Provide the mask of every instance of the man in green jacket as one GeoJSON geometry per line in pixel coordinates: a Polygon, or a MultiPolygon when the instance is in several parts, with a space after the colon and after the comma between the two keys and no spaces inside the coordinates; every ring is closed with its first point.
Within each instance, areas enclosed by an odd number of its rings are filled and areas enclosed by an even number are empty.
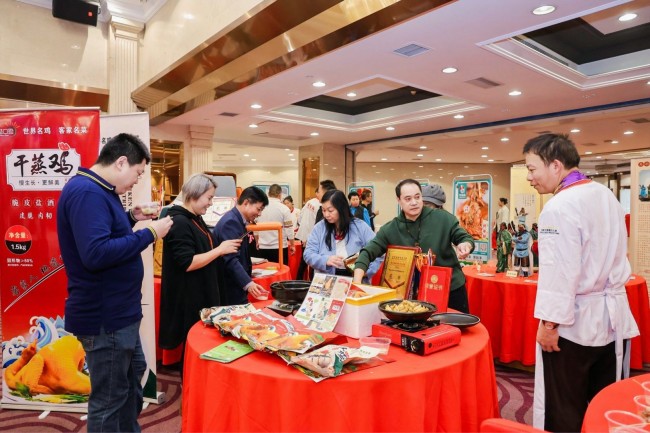
{"type": "Polygon", "coordinates": [[[443,209],[423,208],[422,191],[419,182],[413,179],[404,179],[395,188],[397,199],[402,211],[396,218],[381,227],[375,238],[368,243],[361,251],[355,264],[354,277],[354,282],[360,283],[371,262],[386,252],[388,245],[411,246],[419,246],[425,254],[430,248],[436,255],[435,265],[453,268],[450,290],[449,307],[465,313],[469,313],[468,301],[464,275],[458,261],[467,257],[472,251],[474,247],[474,242],[471,235],[460,226],[456,217],[443,209]]]}

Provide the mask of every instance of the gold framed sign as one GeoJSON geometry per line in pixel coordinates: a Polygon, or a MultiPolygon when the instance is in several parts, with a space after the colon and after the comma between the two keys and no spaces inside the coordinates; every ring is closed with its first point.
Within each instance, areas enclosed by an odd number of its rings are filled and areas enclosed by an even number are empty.
{"type": "Polygon", "coordinates": [[[393,289],[397,291],[397,297],[404,299],[408,299],[411,294],[411,288],[414,270],[416,262],[416,255],[421,252],[419,247],[407,247],[403,246],[389,245],[387,249],[383,267],[383,270],[379,285],[393,289]]]}

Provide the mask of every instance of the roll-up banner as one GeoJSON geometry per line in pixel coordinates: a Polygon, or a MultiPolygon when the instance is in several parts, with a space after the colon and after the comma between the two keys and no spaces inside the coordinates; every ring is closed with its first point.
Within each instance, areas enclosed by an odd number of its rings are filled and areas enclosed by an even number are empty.
{"type": "Polygon", "coordinates": [[[491,212],[490,208],[492,189],[492,177],[488,175],[474,175],[465,177],[456,177],[453,181],[453,213],[459,219],[460,224],[474,239],[475,247],[472,253],[464,261],[469,263],[477,261],[485,263],[491,258],[490,236],[491,224],[491,212]]]}

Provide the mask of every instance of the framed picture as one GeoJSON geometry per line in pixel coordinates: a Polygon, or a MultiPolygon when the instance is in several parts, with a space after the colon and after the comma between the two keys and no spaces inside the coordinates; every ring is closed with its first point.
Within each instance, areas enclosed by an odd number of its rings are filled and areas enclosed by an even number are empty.
{"type": "Polygon", "coordinates": [[[383,269],[379,285],[393,289],[395,289],[399,298],[408,299],[412,292],[412,282],[415,265],[416,254],[420,253],[420,248],[416,247],[410,247],[389,245],[386,254],[384,262],[383,269]]]}

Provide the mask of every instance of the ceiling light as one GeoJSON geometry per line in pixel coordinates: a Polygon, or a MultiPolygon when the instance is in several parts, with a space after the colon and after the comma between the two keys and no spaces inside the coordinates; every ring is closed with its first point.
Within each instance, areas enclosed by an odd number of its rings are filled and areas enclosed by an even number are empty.
{"type": "Polygon", "coordinates": [[[251,158],[251,161],[256,162],[254,161],[258,161],[254,158],[251,158]]]}
{"type": "Polygon", "coordinates": [[[256,124],[251,124],[250,123],[249,128],[258,128],[258,125],[256,124]]]}
{"type": "Polygon", "coordinates": [[[458,69],[454,67],[447,67],[443,69],[442,68],[442,72],[448,74],[449,74],[457,72],[458,69]]]}
{"type": "Polygon", "coordinates": [[[392,171],[396,170],[394,168],[390,168],[391,172],[392,171]]]}
{"type": "Polygon", "coordinates": [[[602,156],[596,156],[596,159],[602,159],[602,156]]]}
{"type": "Polygon", "coordinates": [[[319,88],[327,86],[325,85],[327,84],[322,81],[317,81],[312,84],[313,86],[319,88]]]}
{"type": "Polygon", "coordinates": [[[345,95],[348,97],[353,98],[357,96],[358,95],[354,92],[350,92],[345,95]]]}
{"type": "Polygon", "coordinates": [[[379,171],[374,172],[377,174],[378,174],[382,173],[379,171]]]}
{"type": "Polygon", "coordinates": [[[494,159],[488,159],[488,162],[494,162],[494,159]]]}
{"type": "Polygon", "coordinates": [[[555,11],[556,7],[551,5],[544,5],[536,8],[531,12],[535,15],[545,15],[551,13],[555,11]]]}
{"type": "Polygon", "coordinates": [[[415,156],[419,157],[423,157],[425,155],[421,154],[418,154],[415,156]]]}
{"type": "Polygon", "coordinates": [[[635,13],[626,13],[618,18],[619,21],[624,22],[632,20],[636,18],[637,18],[638,15],[635,13]]]}
{"type": "Polygon", "coordinates": [[[290,161],[295,161],[295,158],[291,158],[290,161]]]}
{"type": "Polygon", "coordinates": [[[313,132],[309,134],[312,136],[319,136],[319,133],[317,132],[313,132]]]}
{"type": "Polygon", "coordinates": [[[373,165],[370,167],[375,168],[376,168],[376,165],[373,165]]]}
{"type": "Polygon", "coordinates": [[[464,117],[464,115],[460,114],[456,114],[458,115],[452,116],[456,119],[463,119],[464,117]]]}
{"type": "Polygon", "coordinates": [[[436,158],[435,160],[436,162],[440,162],[443,160],[440,158],[436,158]]]}
{"type": "Polygon", "coordinates": [[[419,146],[419,149],[424,150],[428,149],[427,148],[427,146],[426,146],[422,145],[424,146],[419,146]]]}
{"type": "Polygon", "coordinates": [[[650,81],[649,80],[646,84],[650,85],[650,81]]]}
{"type": "Polygon", "coordinates": [[[422,165],[417,166],[420,168],[424,168],[424,166],[422,165]]]}
{"type": "Polygon", "coordinates": [[[387,158],[381,158],[381,161],[386,161],[389,159],[387,158]]]}
{"type": "Polygon", "coordinates": [[[481,147],[481,150],[487,150],[490,148],[488,146],[485,146],[481,147]]]}
{"type": "Polygon", "coordinates": [[[617,140],[612,140],[611,143],[613,144],[617,144],[620,142],[617,140]]]}
{"type": "Polygon", "coordinates": [[[243,154],[244,157],[249,157],[249,154],[243,154]]]}
{"type": "Polygon", "coordinates": [[[466,168],[466,169],[470,167],[466,165],[463,167],[466,168]]]}
{"type": "Polygon", "coordinates": [[[291,150],[288,148],[283,149],[286,151],[287,151],[291,150]]]}
{"type": "Polygon", "coordinates": [[[514,90],[508,93],[510,94],[508,95],[513,96],[518,96],[522,94],[522,92],[518,90],[514,90]]]}
{"type": "Polygon", "coordinates": [[[581,131],[580,129],[574,128],[569,131],[572,133],[577,133],[581,131]]]}
{"type": "Polygon", "coordinates": [[[444,169],[442,168],[438,168],[438,171],[442,171],[444,169]]]}
{"type": "Polygon", "coordinates": [[[626,131],[622,134],[626,135],[630,135],[634,133],[634,131],[629,130],[627,131],[626,131]]]}
{"type": "Polygon", "coordinates": [[[388,131],[394,131],[395,129],[394,127],[391,126],[384,128],[388,131]]]}
{"type": "Polygon", "coordinates": [[[289,153],[289,154],[287,155],[291,157],[295,155],[293,153],[289,153]]]}
{"type": "Polygon", "coordinates": [[[500,139],[502,142],[506,142],[510,140],[508,139],[510,138],[504,137],[500,139]]]}
{"type": "Polygon", "coordinates": [[[489,156],[487,155],[481,155],[481,158],[486,158],[489,156]]]}
{"type": "Polygon", "coordinates": [[[250,106],[250,107],[254,109],[258,109],[262,108],[261,104],[257,103],[255,103],[250,106]]]}
{"type": "Polygon", "coordinates": [[[438,178],[442,179],[445,177],[441,176],[438,178]]]}
{"type": "Polygon", "coordinates": [[[79,50],[81,48],[80,45],[76,44],[72,45],[71,44],[71,48],[77,50],[79,50]]]}
{"type": "Polygon", "coordinates": [[[587,151],[586,150],[585,155],[590,155],[594,152],[590,151],[587,151]]]}

